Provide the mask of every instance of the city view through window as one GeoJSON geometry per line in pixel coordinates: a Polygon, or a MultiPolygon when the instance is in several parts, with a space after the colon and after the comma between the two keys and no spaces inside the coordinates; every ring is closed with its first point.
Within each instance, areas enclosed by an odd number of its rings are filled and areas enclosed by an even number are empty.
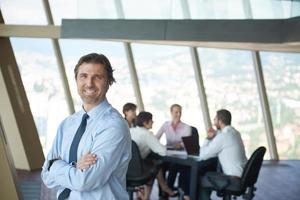
{"type": "MultiPolygon", "coordinates": [[[[212,122],[217,110],[223,108],[231,110],[233,118],[232,125],[241,132],[248,157],[260,144],[268,148],[265,127],[251,51],[207,48],[197,47],[209,110],[210,118],[212,122]]],[[[206,135],[202,111],[189,47],[181,46],[145,44],[133,43],[131,45],[145,109],[153,114],[154,125],[152,130],[154,134],[166,120],[170,120],[169,107],[174,103],[182,104],[183,110],[182,121],[196,127],[200,133],[200,146],[206,135]]],[[[58,125],[69,113],[55,54],[50,39],[24,38],[18,38],[10,37],[11,42],[30,106],[45,154],[50,150],[58,125]]],[[[280,159],[300,159],[300,53],[276,52],[259,52],[261,60],[265,84],[279,156],[280,159]]],[[[76,63],[82,55],[92,52],[103,53],[109,58],[115,71],[114,75],[117,82],[110,87],[107,97],[111,104],[121,112],[122,106],[127,102],[136,102],[124,46],[121,42],[112,42],[96,40],[59,39],[60,46],[71,92],[76,112],[81,108],[81,101],[77,93],[73,70],[76,63]]],[[[60,26],[62,18],[107,18],[114,19],[118,17],[114,1],[102,1],[100,13],[93,12],[100,1],[96,0],[89,7],[85,7],[83,1],[79,0],[70,5],[70,0],[53,0],[49,1],[55,24],[60,26]],[[62,7],[69,4],[68,8],[62,7]]],[[[14,0],[0,0],[0,6],[3,17],[6,24],[16,24],[47,25],[44,9],[41,1],[31,0],[22,2],[14,0]]],[[[228,1],[205,1],[187,0],[190,9],[191,19],[245,19],[243,1],[236,0],[228,1]]],[[[123,0],[125,18],[140,19],[183,19],[183,14],[180,1],[176,0],[158,1],[151,6],[147,4],[143,5],[137,0],[128,0],[126,6],[123,0]],[[140,5],[141,9],[137,11],[134,5],[140,5]]],[[[250,0],[253,18],[266,19],[288,18],[300,15],[300,1],[278,1],[268,0],[264,1],[250,0]]],[[[271,158],[267,152],[265,159],[271,158]]]]}

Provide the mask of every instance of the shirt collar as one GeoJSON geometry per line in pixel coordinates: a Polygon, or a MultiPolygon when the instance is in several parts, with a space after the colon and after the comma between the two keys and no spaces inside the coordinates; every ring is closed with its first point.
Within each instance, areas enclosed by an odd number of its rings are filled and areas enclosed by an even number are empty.
{"type": "MultiPolygon", "coordinates": [[[[105,110],[109,105],[108,101],[106,100],[108,99],[104,99],[103,101],[99,103],[96,107],[93,108],[89,111],[86,113],[88,114],[90,119],[92,119],[97,116],[97,115],[105,110]]],[[[86,112],[83,108],[83,106],[81,111],[83,116],[84,112],[85,114],[86,112]]]]}
{"type": "Polygon", "coordinates": [[[228,129],[232,126],[229,125],[225,126],[222,130],[222,132],[227,132],[228,130],[228,129]]]}

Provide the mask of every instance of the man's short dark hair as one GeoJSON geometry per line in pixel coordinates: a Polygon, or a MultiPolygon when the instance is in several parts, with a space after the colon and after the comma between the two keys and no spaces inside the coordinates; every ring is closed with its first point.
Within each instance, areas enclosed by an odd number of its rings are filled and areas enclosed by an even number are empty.
{"type": "Polygon", "coordinates": [[[151,120],[152,120],[152,114],[149,112],[143,111],[139,113],[136,120],[136,125],[140,127],[143,127],[145,122],[147,123],[148,122],[151,120]]]}
{"type": "Polygon", "coordinates": [[[115,80],[113,76],[113,70],[109,60],[108,59],[105,55],[101,54],[93,53],[91,53],[81,57],[76,65],[74,69],[75,79],[77,79],[78,72],[79,70],[79,66],[83,64],[83,63],[87,63],[100,64],[104,65],[106,69],[108,77],[108,81],[109,85],[112,85],[115,80]]]}
{"type": "Polygon", "coordinates": [[[133,110],[133,111],[137,109],[137,108],[136,104],[132,103],[126,103],[125,105],[124,103],[123,109],[123,113],[125,116],[125,112],[132,110],[133,110]]]}
{"type": "Polygon", "coordinates": [[[218,120],[220,120],[226,125],[231,125],[231,114],[228,110],[224,109],[219,110],[217,112],[217,116],[218,120]]]}

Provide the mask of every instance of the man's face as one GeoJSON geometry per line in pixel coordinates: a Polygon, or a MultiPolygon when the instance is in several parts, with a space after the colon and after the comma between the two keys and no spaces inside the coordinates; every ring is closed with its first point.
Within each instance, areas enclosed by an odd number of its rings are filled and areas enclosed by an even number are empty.
{"type": "Polygon", "coordinates": [[[215,125],[217,129],[221,129],[220,125],[220,121],[218,119],[217,114],[214,119],[214,125],[215,125]]]}
{"type": "Polygon", "coordinates": [[[106,93],[109,87],[108,80],[107,72],[104,65],[100,64],[88,63],[84,63],[79,66],[79,68],[78,73],[76,79],[78,93],[83,101],[85,109],[90,109],[98,105],[101,101],[105,99],[106,95],[106,93]]]}
{"type": "Polygon", "coordinates": [[[134,110],[129,110],[125,112],[125,115],[126,119],[130,119],[131,120],[136,119],[136,109],[134,110]]]}
{"type": "Polygon", "coordinates": [[[172,108],[171,115],[173,120],[178,121],[180,120],[181,116],[181,108],[177,106],[176,106],[172,108]]]}

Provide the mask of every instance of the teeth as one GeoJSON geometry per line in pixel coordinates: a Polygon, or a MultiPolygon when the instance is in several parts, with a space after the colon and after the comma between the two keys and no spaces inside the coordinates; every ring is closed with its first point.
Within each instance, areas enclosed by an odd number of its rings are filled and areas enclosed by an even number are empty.
{"type": "Polygon", "coordinates": [[[85,90],[86,95],[87,94],[91,94],[95,93],[95,90],[85,90]]]}

